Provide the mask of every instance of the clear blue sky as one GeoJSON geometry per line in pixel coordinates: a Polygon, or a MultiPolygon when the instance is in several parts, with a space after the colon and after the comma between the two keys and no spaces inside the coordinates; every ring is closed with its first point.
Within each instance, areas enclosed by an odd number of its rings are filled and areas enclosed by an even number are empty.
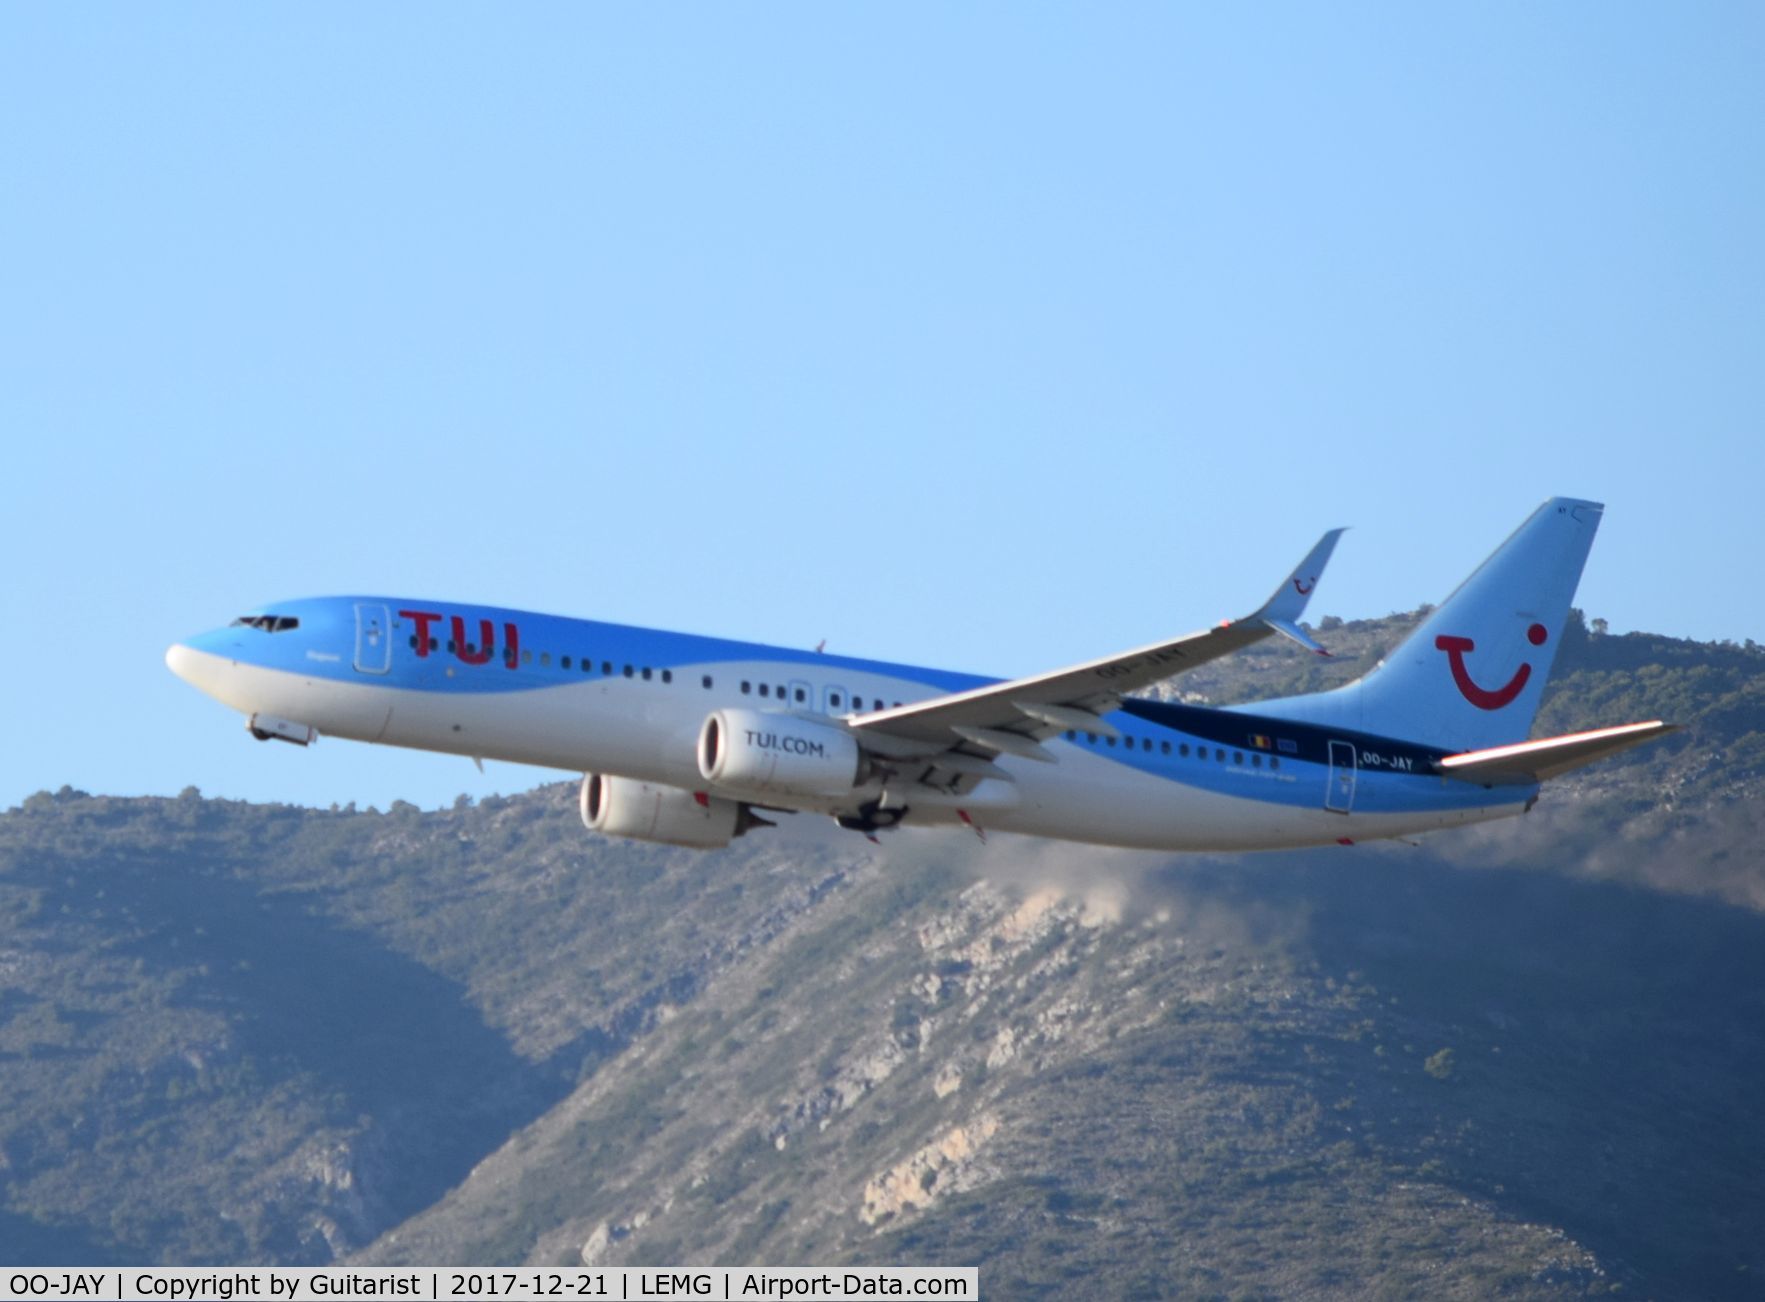
{"type": "Polygon", "coordinates": [[[165,671],[164,646],[269,599],[352,590],[455,597],[1002,673],[1031,672],[1196,627],[1252,607],[1326,526],[1353,524],[1313,611],[1368,616],[1439,599],[1542,498],[1564,492],[1609,503],[1578,603],[1617,628],[1765,641],[1760,495],[1765,473],[1765,9],[1756,4],[184,6],[17,4],[0,7],[0,423],[5,567],[0,807],[45,786],[368,804],[522,788],[552,774],[334,743],[310,751],[250,744],[236,719],[165,671]]]}

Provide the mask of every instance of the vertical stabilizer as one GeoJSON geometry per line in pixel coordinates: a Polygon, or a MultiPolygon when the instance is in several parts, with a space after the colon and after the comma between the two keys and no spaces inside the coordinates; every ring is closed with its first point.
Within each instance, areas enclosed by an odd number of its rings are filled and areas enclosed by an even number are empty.
{"type": "Polygon", "coordinates": [[[1528,736],[1603,509],[1601,504],[1567,498],[1549,499],[1399,646],[1362,679],[1334,691],[1242,706],[1255,713],[1351,729],[1464,751],[1524,740],[1528,736]]]}

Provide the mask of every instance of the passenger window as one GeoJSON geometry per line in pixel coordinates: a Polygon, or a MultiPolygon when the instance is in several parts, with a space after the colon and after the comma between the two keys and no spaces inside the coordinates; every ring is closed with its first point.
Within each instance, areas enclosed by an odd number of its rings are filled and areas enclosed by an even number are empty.
{"type": "Polygon", "coordinates": [[[593,664],[591,660],[583,658],[580,663],[581,670],[584,674],[593,672],[593,664]]]}
{"type": "Polygon", "coordinates": [[[1095,745],[1098,739],[1097,735],[1092,733],[1087,733],[1086,738],[1087,742],[1092,745],[1095,745]]]}
{"type": "Polygon", "coordinates": [[[671,670],[665,670],[662,671],[661,677],[664,684],[669,684],[672,682],[672,675],[671,670]]]}
{"type": "Polygon", "coordinates": [[[613,672],[613,667],[612,662],[602,661],[602,672],[604,675],[611,676],[613,672]]]}
{"type": "Polygon", "coordinates": [[[623,676],[629,679],[634,676],[634,667],[629,664],[625,664],[622,668],[623,676]]]}
{"type": "Polygon", "coordinates": [[[842,702],[841,694],[837,692],[832,692],[829,697],[830,705],[836,708],[840,707],[842,702]]]}
{"type": "Polygon", "coordinates": [[[1242,765],[1245,757],[1241,751],[1234,750],[1233,755],[1233,761],[1235,765],[1242,765]]]}
{"type": "Polygon", "coordinates": [[[750,694],[751,690],[751,685],[749,681],[743,680],[740,685],[740,690],[742,694],[750,694]]]}
{"type": "Polygon", "coordinates": [[[1145,752],[1151,752],[1153,745],[1150,738],[1142,738],[1142,750],[1145,752]]]}
{"type": "Polygon", "coordinates": [[[1068,730],[1063,733],[1065,739],[1070,742],[1075,740],[1075,732],[1071,730],[1068,730]]]}
{"type": "Polygon", "coordinates": [[[652,669],[649,667],[644,667],[641,671],[641,676],[644,681],[652,681],[652,669]]]}
{"type": "Polygon", "coordinates": [[[1253,753],[1251,757],[1252,767],[1257,768],[1262,768],[1262,755],[1253,753]]]}
{"type": "Polygon", "coordinates": [[[1167,740],[1161,740],[1160,745],[1161,753],[1166,756],[1171,755],[1171,743],[1167,740]]]}
{"type": "Polygon", "coordinates": [[[551,657],[549,652],[542,653],[540,658],[542,667],[550,667],[551,663],[551,657]]]}
{"type": "Polygon", "coordinates": [[[561,658],[561,668],[569,670],[572,666],[572,657],[566,655],[561,658]]]}
{"type": "Polygon", "coordinates": [[[794,699],[799,703],[806,702],[806,691],[802,688],[796,688],[794,692],[794,699]]]}
{"type": "Polygon", "coordinates": [[[1113,748],[1117,743],[1117,738],[1110,736],[1106,738],[1107,745],[1113,748]]]}
{"type": "Polygon", "coordinates": [[[769,690],[769,685],[762,683],[759,687],[759,695],[763,697],[768,697],[770,693],[769,690]]]}
{"type": "Polygon", "coordinates": [[[449,639],[446,644],[447,651],[451,654],[456,654],[456,643],[451,639],[449,639]]]}
{"type": "Polygon", "coordinates": [[[1190,746],[1186,743],[1179,743],[1178,752],[1179,756],[1184,758],[1188,757],[1190,753],[1190,746]]]}
{"type": "Polygon", "coordinates": [[[1216,748],[1215,753],[1215,758],[1217,762],[1225,762],[1225,752],[1223,748],[1216,748]]]}
{"type": "Polygon", "coordinates": [[[531,667],[533,654],[530,648],[522,652],[522,663],[531,667]]]}
{"type": "Polygon", "coordinates": [[[702,676],[702,687],[708,690],[712,688],[713,684],[713,678],[709,675],[702,676]]]}
{"type": "Polygon", "coordinates": [[[1280,759],[1277,757],[1270,757],[1269,766],[1271,770],[1278,770],[1280,766],[1280,759]]]}

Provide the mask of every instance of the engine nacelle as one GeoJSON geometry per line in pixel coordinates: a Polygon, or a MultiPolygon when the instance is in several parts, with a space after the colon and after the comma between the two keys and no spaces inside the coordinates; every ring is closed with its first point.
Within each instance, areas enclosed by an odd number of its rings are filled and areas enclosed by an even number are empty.
{"type": "Polygon", "coordinates": [[[854,739],[843,729],[790,715],[739,709],[713,711],[701,729],[698,747],[699,772],[710,783],[751,791],[807,796],[835,796],[852,791],[859,784],[863,757],[854,739]]]}
{"type": "Polygon", "coordinates": [[[608,835],[695,848],[723,848],[752,825],[739,802],[696,794],[678,788],[607,775],[587,774],[582,781],[580,799],[582,820],[590,830],[608,835]]]}

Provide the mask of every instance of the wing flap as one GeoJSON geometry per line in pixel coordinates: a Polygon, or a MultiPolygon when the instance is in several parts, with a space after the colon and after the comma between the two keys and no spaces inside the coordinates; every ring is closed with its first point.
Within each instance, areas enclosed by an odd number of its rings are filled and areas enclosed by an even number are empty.
{"type": "Polygon", "coordinates": [[[1679,726],[1656,720],[1460,753],[1442,758],[1437,764],[1442,774],[1482,785],[1525,785],[1545,780],[1678,730],[1679,726]]]}

